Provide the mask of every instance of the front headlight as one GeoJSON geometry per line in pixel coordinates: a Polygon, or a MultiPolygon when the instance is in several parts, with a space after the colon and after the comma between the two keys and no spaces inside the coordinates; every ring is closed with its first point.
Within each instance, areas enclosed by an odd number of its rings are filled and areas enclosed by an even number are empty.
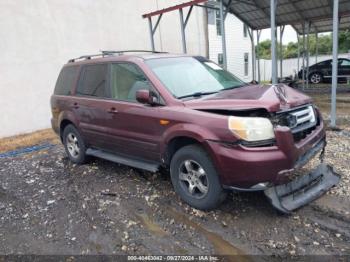
{"type": "Polygon", "coordinates": [[[275,137],[272,124],[270,120],[266,118],[260,117],[240,117],[230,116],[228,119],[228,126],[231,131],[240,138],[246,141],[258,141],[272,139],[275,137]]]}

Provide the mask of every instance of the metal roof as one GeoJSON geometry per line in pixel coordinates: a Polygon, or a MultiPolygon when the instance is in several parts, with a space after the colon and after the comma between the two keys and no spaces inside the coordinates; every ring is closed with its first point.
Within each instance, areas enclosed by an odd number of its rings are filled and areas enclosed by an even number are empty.
{"type": "MultiPolygon", "coordinates": [[[[277,0],[276,25],[292,25],[300,35],[303,33],[302,26],[305,20],[311,22],[310,33],[321,32],[327,32],[332,31],[333,19],[333,0],[277,0]]],[[[233,14],[254,30],[261,29],[270,28],[270,0],[222,0],[227,7],[229,12],[233,14]]],[[[339,30],[350,29],[350,0],[339,0],[339,18],[340,16],[339,30]]]]}

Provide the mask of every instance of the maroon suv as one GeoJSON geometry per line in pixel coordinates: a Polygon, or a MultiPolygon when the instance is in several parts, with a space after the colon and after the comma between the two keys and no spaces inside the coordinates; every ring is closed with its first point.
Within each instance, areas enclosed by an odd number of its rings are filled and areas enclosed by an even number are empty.
{"type": "Polygon", "coordinates": [[[292,173],[325,148],[325,131],[321,115],[308,96],[286,86],[280,85],[252,85],[245,83],[216,64],[202,57],[156,53],[149,53],[126,55],[122,52],[110,51],[98,55],[86,56],[70,60],[63,68],[58,78],[54,93],[51,99],[52,111],[52,127],[59,136],[71,161],[79,164],[84,162],[89,155],[154,172],[160,169],[170,170],[171,180],[175,190],[185,202],[198,209],[213,209],[225,198],[227,190],[253,191],[264,190],[274,206],[281,211],[286,213],[316,198],[338,182],[339,178],[328,165],[321,164],[310,174],[288,181],[292,173]]]}

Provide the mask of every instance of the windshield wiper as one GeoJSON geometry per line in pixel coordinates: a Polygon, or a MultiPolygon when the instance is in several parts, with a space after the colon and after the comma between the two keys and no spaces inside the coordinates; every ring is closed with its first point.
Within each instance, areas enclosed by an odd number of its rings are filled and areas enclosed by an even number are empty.
{"type": "Polygon", "coordinates": [[[182,96],[176,97],[179,99],[190,97],[200,97],[204,95],[208,95],[216,93],[218,93],[218,91],[212,91],[210,92],[197,92],[190,94],[182,96]]]}

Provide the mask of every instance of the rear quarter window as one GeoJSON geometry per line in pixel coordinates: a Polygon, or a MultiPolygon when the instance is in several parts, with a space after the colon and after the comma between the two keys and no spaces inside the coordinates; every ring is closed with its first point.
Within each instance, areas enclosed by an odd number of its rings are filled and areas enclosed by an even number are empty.
{"type": "Polygon", "coordinates": [[[88,65],[83,67],[82,72],[76,92],[77,95],[88,96],[98,97],[103,98],[109,97],[107,85],[107,74],[108,64],[96,64],[94,65],[88,65]]]}
{"type": "Polygon", "coordinates": [[[74,87],[74,86],[77,76],[79,66],[70,66],[68,67],[64,67],[61,71],[57,80],[54,92],[55,95],[71,95],[71,92],[74,87]]]}

